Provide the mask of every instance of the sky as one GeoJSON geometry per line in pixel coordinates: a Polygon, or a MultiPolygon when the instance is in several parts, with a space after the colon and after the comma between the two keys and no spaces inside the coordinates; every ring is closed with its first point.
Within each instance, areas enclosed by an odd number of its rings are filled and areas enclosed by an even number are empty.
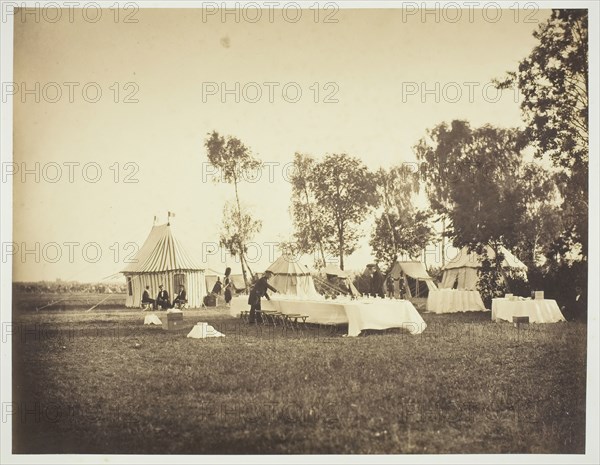
{"type": "MultiPolygon", "coordinates": [[[[237,15],[188,9],[141,9],[137,11],[101,10],[101,18],[84,17],[81,11],[42,11],[39,18],[17,14],[14,19],[14,166],[3,168],[3,177],[12,176],[14,199],[13,248],[2,253],[13,252],[13,281],[62,280],[96,281],[118,273],[149,233],[156,215],[162,224],[170,211],[177,215],[171,221],[175,234],[198,261],[219,271],[234,260],[215,251],[224,203],[234,199],[233,185],[212,182],[204,142],[210,131],[239,138],[270,168],[239,187],[242,201],[264,225],[251,249],[252,270],[261,272],[278,257],[273,243],[291,238],[293,231],[289,210],[291,190],[285,173],[296,151],[319,157],[343,152],[360,158],[371,169],[416,162],[412,147],[431,128],[444,121],[467,119],[474,127],[488,123],[505,127],[522,125],[517,94],[511,89],[498,95],[490,82],[516,67],[537,43],[531,34],[550,12],[542,10],[517,15],[513,9],[488,12],[460,10],[461,19],[456,21],[457,11],[438,11],[439,18],[389,9],[321,11],[304,10],[296,23],[293,11],[263,11],[259,21],[255,21],[256,11],[238,10],[237,15]]],[[[358,251],[345,259],[346,269],[361,270],[373,259],[368,242],[371,224],[367,221],[358,251]]]]}

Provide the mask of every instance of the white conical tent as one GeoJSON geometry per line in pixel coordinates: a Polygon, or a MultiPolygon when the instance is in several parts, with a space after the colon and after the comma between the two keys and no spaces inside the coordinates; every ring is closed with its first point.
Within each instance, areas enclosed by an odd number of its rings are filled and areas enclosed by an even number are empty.
{"type": "Polygon", "coordinates": [[[270,284],[280,293],[286,295],[296,296],[303,299],[319,298],[320,296],[315,288],[313,279],[307,267],[301,264],[293,257],[282,255],[266,269],[274,274],[272,279],[271,277],[270,284]]]}
{"type": "Polygon", "coordinates": [[[126,300],[126,307],[139,307],[144,289],[148,284],[151,298],[155,298],[159,290],[158,286],[162,284],[169,294],[171,301],[178,292],[181,283],[185,286],[189,307],[201,307],[203,298],[206,293],[204,271],[187,253],[181,244],[173,235],[169,224],[153,226],[148,237],[132,261],[122,272],[126,276],[128,289],[126,300]]]}
{"type": "Polygon", "coordinates": [[[437,287],[427,272],[426,268],[422,262],[413,260],[409,261],[401,261],[399,260],[394,263],[387,279],[392,279],[394,284],[394,295],[398,297],[399,293],[400,278],[404,278],[404,289],[408,298],[421,297],[427,297],[429,291],[437,289],[437,287]]]}
{"type": "MultiPolygon", "coordinates": [[[[482,265],[482,261],[483,257],[473,251],[469,251],[468,247],[463,247],[454,259],[450,260],[444,267],[444,272],[440,288],[454,288],[468,290],[476,290],[478,281],[478,270],[482,265]]],[[[501,246],[500,251],[503,256],[501,267],[508,270],[514,270],[524,274],[527,270],[527,266],[524,264],[507,249],[501,246]]],[[[489,259],[494,260],[496,255],[492,247],[486,246],[486,254],[489,259]]]]}

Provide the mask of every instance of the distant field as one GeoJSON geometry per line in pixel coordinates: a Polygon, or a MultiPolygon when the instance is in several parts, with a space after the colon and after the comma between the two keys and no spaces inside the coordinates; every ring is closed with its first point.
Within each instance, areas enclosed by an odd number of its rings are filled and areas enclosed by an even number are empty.
{"type": "Polygon", "coordinates": [[[43,310],[53,311],[72,310],[84,310],[98,304],[98,308],[113,308],[121,306],[124,307],[126,298],[126,294],[107,294],[85,293],[19,293],[13,295],[13,309],[18,312],[35,310],[44,306],[43,310]]]}
{"type": "Polygon", "coordinates": [[[143,325],[144,312],[123,308],[124,295],[85,295],[38,311],[34,310],[67,295],[15,295],[13,324],[14,453],[166,453],[181,454],[216,453],[367,453],[584,453],[586,324],[574,322],[533,326],[519,330],[507,323],[492,323],[489,312],[448,315],[422,314],[429,326],[423,334],[413,337],[398,330],[372,331],[358,338],[343,337],[347,328],[311,327],[300,332],[242,325],[223,308],[185,311],[186,329],[178,333],[143,325]],[[186,339],[187,332],[197,321],[207,321],[226,334],[225,338],[205,340],[186,339]],[[108,296],[107,302],[90,311],[85,311],[108,296]]]}

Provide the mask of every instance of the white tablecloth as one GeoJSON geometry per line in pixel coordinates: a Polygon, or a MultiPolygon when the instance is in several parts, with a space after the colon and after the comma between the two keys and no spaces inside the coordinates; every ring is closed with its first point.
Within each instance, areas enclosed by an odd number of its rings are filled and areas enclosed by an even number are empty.
{"type": "Polygon", "coordinates": [[[502,298],[497,298],[492,300],[492,321],[503,320],[512,322],[513,316],[523,317],[528,316],[531,323],[550,323],[566,321],[559,308],[555,300],[547,299],[509,300],[502,298]]]}
{"type": "Polygon", "coordinates": [[[437,313],[449,313],[469,311],[486,311],[485,306],[478,291],[468,290],[441,289],[430,290],[427,301],[427,311],[437,313]]]}
{"type": "MultiPolygon", "coordinates": [[[[391,299],[367,299],[355,300],[345,299],[323,300],[302,300],[272,296],[271,300],[262,299],[262,310],[275,310],[285,314],[297,314],[308,315],[307,322],[317,324],[348,324],[348,336],[357,336],[362,330],[371,329],[405,328],[412,334],[419,334],[425,330],[426,324],[410,301],[391,299]]],[[[247,302],[240,297],[232,300],[231,315],[239,315],[240,310],[249,310],[247,302]]]]}

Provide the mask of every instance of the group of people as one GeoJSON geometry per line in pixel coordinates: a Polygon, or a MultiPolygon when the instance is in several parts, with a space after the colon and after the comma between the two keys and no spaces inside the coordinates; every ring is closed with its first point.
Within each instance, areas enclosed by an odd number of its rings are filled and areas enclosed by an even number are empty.
{"type": "Polygon", "coordinates": [[[184,284],[179,286],[179,291],[172,303],[170,300],[168,291],[164,289],[164,287],[161,283],[159,286],[159,291],[155,300],[150,297],[150,286],[147,284],[142,296],[142,304],[150,304],[154,310],[159,308],[165,310],[180,306],[183,304],[187,303],[187,296],[184,284]]]}
{"type": "Polygon", "coordinates": [[[215,295],[221,295],[223,293],[226,305],[229,305],[232,299],[233,293],[232,294],[233,287],[233,283],[231,277],[231,268],[227,266],[225,273],[223,282],[221,282],[220,277],[217,277],[217,281],[213,287],[211,293],[215,295]]]}
{"type": "MultiPolygon", "coordinates": [[[[250,306],[250,312],[249,319],[250,323],[262,322],[261,309],[261,299],[264,297],[270,300],[267,291],[278,292],[275,288],[268,283],[269,279],[274,275],[271,271],[267,270],[262,277],[257,280],[252,286],[249,294],[248,303],[250,306]]],[[[150,287],[148,284],[143,292],[142,301],[143,304],[151,304],[154,309],[170,309],[188,302],[184,285],[179,285],[179,292],[173,301],[170,301],[168,292],[160,283],[158,295],[155,300],[150,297],[150,287]]],[[[394,283],[390,276],[387,280],[377,265],[367,265],[367,271],[370,281],[370,296],[385,298],[384,286],[386,286],[388,296],[392,297],[394,293],[394,283]]],[[[229,305],[233,296],[233,283],[231,277],[231,267],[226,267],[225,274],[222,282],[219,276],[211,292],[214,296],[223,294],[226,304],[229,305]]],[[[350,292],[342,279],[335,279],[335,286],[344,291],[350,292]]],[[[332,283],[331,277],[328,275],[328,281],[332,283]]]]}
{"type": "Polygon", "coordinates": [[[402,278],[395,278],[390,274],[386,277],[380,270],[377,264],[369,264],[367,267],[367,271],[370,281],[369,285],[370,293],[369,291],[370,296],[383,298],[385,297],[392,298],[396,297],[396,288],[398,291],[399,297],[403,299],[404,293],[404,282],[402,278]]]}

